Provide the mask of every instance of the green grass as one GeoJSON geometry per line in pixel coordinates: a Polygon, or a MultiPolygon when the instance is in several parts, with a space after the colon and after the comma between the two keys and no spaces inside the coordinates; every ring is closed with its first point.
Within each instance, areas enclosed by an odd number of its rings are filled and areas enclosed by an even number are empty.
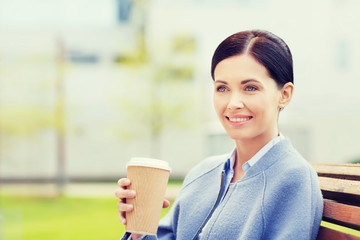
{"type": "MultiPolygon", "coordinates": [[[[72,198],[68,197],[48,198],[20,197],[8,196],[0,196],[0,240],[59,240],[85,239],[90,240],[109,239],[120,239],[124,231],[124,226],[119,222],[116,208],[117,198],[72,198]]],[[[167,210],[165,208],[163,215],[167,210]]]]}
{"type": "MultiPolygon", "coordinates": [[[[77,240],[81,239],[92,240],[103,240],[120,239],[125,230],[124,226],[119,222],[116,208],[117,198],[72,198],[68,197],[46,198],[25,197],[11,196],[0,196],[0,240],[77,240]]],[[[322,222],[322,226],[325,226],[357,236],[360,236],[360,232],[353,230],[337,226],[333,224],[322,222]]],[[[163,210],[162,216],[166,214],[169,208],[163,210]]]]}

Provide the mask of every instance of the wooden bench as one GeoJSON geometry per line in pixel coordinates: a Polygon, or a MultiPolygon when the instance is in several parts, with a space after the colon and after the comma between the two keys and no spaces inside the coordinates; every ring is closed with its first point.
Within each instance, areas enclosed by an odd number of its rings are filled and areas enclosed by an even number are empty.
{"type": "Polygon", "coordinates": [[[317,239],[320,240],[341,240],[345,239],[354,240],[360,240],[360,164],[332,164],[312,163],[313,168],[318,172],[320,187],[322,191],[324,199],[324,204],[323,221],[321,225],[317,239]],[[333,228],[333,223],[341,227],[346,227],[348,233],[340,232],[338,227],[333,228]]]}

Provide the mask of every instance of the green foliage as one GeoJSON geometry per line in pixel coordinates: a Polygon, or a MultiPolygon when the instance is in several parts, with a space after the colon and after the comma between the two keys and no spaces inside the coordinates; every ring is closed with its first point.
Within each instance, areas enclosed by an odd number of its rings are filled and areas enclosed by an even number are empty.
{"type": "Polygon", "coordinates": [[[193,54],[196,49],[196,41],[194,37],[185,35],[181,35],[174,38],[172,45],[172,48],[174,52],[186,53],[193,54]]]}
{"type": "Polygon", "coordinates": [[[130,81],[126,83],[126,87],[133,93],[120,99],[115,99],[115,103],[123,114],[122,120],[125,122],[115,127],[112,131],[117,133],[122,140],[129,140],[140,135],[144,139],[144,132],[148,132],[155,147],[158,138],[161,134],[166,126],[170,124],[179,127],[187,127],[191,125],[190,120],[189,113],[194,110],[195,95],[194,88],[191,81],[194,77],[195,73],[194,67],[191,64],[195,47],[195,39],[187,37],[179,37],[174,39],[173,46],[168,50],[168,58],[156,61],[156,55],[153,58],[149,57],[144,42],[144,34],[139,34],[138,48],[134,52],[118,57],[116,61],[120,64],[127,67],[132,72],[130,81]],[[130,127],[133,123],[134,127],[130,127]],[[182,57],[185,53],[185,58],[182,57]],[[120,126],[126,126],[125,128],[120,126]]]}
{"type": "Polygon", "coordinates": [[[3,133],[28,136],[33,134],[39,130],[45,128],[49,128],[54,127],[57,129],[59,129],[61,125],[59,121],[61,119],[56,119],[53,112],[49,110],[44,108],[31,106],[21,105],[17,105],[10,107],[4,108],[1,110],[0,127],[0,132],[3,133]]]}
{"type": "Polygon", "coordinates": [[[357,164],[360,164],[360,157],[359,157],[357,158],[356,158],[349,163],[357,164]]]}
{"type": "Polygon", "coordinates": [[[148,132],[150,134],[154,137],[160,135],[165,127],[170,125],[185,128],[193,127],[193,111],[192,107],[195,101],[195,93],[193,89],[190,89],[181,83],[164,83],[162,84],[153,85],[148,88],[141,89],[140,87],[136,88],[136,86],[132,87],[131,89],[135,94],[126,98],[119,99],[115,99],[114,103],[123,114],[121,121],[123,121],[112,128],[112,132],[116,132],[121,139],[122,140],[130,140],[131,138],[144,137],[144,133],[148,132]]]}
{"type": "Polygon", "coordinates": [[[194,74],[194,68],[189,66],[183,66],[169,65],[165,65],[163,66],[158,68],[155,74],[155,84],[168,83],[174,82],[177,81],[182,81],[185,83],[193,78],[194,74]]]}
{"type": "Polygon", "coordinates": [[[148,52],[146,51],[145,44],[145,38],[144,33],[140,30],[138,33],[137,43],[137,47],[135,50],[124,53],[121,54],[115,57],[114,62],[121,65],[134,68],[138,68],[139,66],[147,64],[149,60],[148,52]]]}
{"type": "Polygon", "coordinates": [[[142,50],[140,49],[133,52],[129,52],[121,55],[116,56],[114,60],[116,64],[124,65],[128,67],[132,67],[136,68],[139,65],[145,64],[147,62],[148,58],[146,52],[142,50]]]}

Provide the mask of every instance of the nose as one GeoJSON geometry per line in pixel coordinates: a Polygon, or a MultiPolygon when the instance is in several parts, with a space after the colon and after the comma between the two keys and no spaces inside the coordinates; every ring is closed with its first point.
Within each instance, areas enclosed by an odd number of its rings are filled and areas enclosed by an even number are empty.
{"type": "Polygon", "coordinates": [[[234,94],[236,93],[232,94],[227,107],[229,110],[233,110],[240,109],[244,108],[244,103],[241,96],[238,94],[234,94]]]}

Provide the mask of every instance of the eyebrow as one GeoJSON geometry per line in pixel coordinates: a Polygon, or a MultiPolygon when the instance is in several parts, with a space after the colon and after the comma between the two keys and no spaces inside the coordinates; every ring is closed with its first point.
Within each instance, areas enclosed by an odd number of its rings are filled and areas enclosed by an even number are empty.
{"type": "Polygon", "coordinates": [[[225,81],[219,80],[215,80],[214,83],[216,83],[229,84],[225,81]]]}
{"type": "Polygon", "coordinates": [[[261,83],[261,82],[255,79],[249,79],[241,81],[241,84],[245,84],[249,82],[254,82],[261,83]]]}
{"type": "MultiPolygon", "coordinates": [[[[246,84],[250,82],[254,82],[261,83],[261,82],[255,79],[248,79],[241,81],[242,86],[243,85],[246,84]]],[[[215,83],[219,83],[228,84],[226,81],[220,80],[215,80],[215,83]]]]}

